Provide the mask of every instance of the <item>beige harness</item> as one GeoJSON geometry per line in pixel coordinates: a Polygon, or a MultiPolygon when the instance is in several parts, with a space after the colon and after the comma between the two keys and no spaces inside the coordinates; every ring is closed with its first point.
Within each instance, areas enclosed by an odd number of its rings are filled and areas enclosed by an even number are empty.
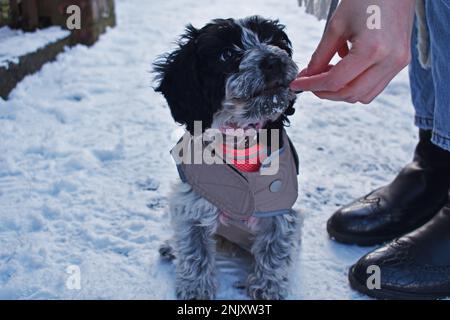
{"type": "MultiPolygon", "coordinates": [[[[250,249],[255,233],[255,219],[275,216],[290,213],[298,195],[298,184],[297,180],[298,170],[298,159],[296,151],[284,130],[282,130],[282,147],[265,160],[259,172],[240,172],[227,163],[213,164],[192,164],[178,163],[177,167],[182,181],[191,185],[194,191],[213,204],[221,210],[220,222],[217,233],[229,240],[248,250],[250,249]],[[271,161],[279,161],[277,171],[273,174],[267,175],[263,174],[264,169],[270,167],[271,161]]],[[[187,148],[193,145],[193,139],[183,142],[187,148]]],[[[175,159],[174,148],[171,153],[175,159]]]]}

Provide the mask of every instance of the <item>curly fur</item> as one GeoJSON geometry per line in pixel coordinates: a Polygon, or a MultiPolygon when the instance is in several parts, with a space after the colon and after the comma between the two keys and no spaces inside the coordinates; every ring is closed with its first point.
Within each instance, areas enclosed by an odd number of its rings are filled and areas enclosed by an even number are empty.
{"type": "Polygon", "coordinates": [[[255,264],[253,273],[249,275],[247,282],[247,290],[250,297],[259,300],[278,300],[287,297],[289,287],[288,276],[292,260],[293,250],[296,248],[298,231],[298,214],[294,211],[287,215],[272,217],[266,229],[258,235],[252,247],[251,252],[255,259],[255,264]]]}
{"type": "MultiPolygon", "coordinates": [[[[227,127],[231,125],[235,128],[246,128],[256,123],[263,124],[266,129],[281,129],[288,121],[287,117],[294,113],[295,96],[287,86],[296,76],[298,69],[292,59],[291,45],[282,25],[277,21],[269,20],[256,16],[241,20],[227,19],[217,19],[200,29],[188,26],[175,51],[159,58],[155,64],[158,84],[156,90],[165,96],[175,121],[183,125],[192,134],[195,121],[202,121],[202,129],[227,127]]],[[[174,229],[174,238],[171,243],[164,243],[159,250],[164,259],[176,260],[176,294],[179,299],[214,299],[216,291],[215,266],[216,245],[214,235],[219,222],[220,210],[212,204],[194,192],[190,185],[179,182],[174,187],[170,204],[171,221],[174,229]]],[[[289,267],[298,241],[298,215],[293,211],[289,214],[256,221],[259,230],[250,253],[256,258],[253,271],[248,278],[246,286],[250,297],[256,299],[283,299],[287,296],[289,267]]]]}
{"type": "Polygon", "coordinates": [[[174,187],[170,208],[172,224],[174,228],[174,254],[177,259],[176,267],[177,279],[177,283],[176,292],[178,297],[185,300],[198,299],[213,299],[216,289],[216,282],[214,278],[215,260],[215,242],[213,236],[217,227],[218,217],[218,209],[201,197],[196,194],[188,184],[180,183],[174,187]]]}

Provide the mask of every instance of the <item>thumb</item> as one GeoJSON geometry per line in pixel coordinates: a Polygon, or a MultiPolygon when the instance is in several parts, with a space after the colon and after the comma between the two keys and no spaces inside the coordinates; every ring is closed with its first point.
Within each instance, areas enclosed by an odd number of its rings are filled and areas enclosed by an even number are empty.
{"type": "Polygon", "coordinates": [[[337,27],[334,24],[330,23],[325,32],[317,48],[313,54],[307,68],[307,75],[309,76],[318,74],[326,71],[333,56],[345,45],[346,45],[346,41],[343,37],[343,32],[337,27]]]}

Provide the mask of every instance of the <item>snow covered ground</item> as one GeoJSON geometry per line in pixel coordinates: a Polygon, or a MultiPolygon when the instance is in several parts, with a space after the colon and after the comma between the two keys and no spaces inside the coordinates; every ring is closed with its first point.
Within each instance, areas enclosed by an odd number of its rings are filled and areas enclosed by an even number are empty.
{"type": "Polygon", "coordinates": [[[0,30],[0,41],[1,45],[0,50],[0,67],[8,67],[9,63],[18,63],[19,57],[34,52],[48,44],[53,43],[70,35],[70,32],[59,27],[51,27],[33,32],[28,32],[26,33],[20,30],[14,30],[7,27],[2,27],[0,30]]]}
{"type": "MultiPolygon", "coordinates": [[[[170,184],[178,176],[167,152],[183,131],[173,123],[164,99],[152,91],[151,63],[156,56],[173,48],[173,41],[189,21],[197,27],[216,17],[241,17],[256,14],[279,19],[288,26],[287,31],[294,45],[296,62],[302,67],[307,61],[321,35],[324,23],[304,13],[296,1],[260,0],[175,0],[155,1],[117,0],[118,27],[110,30],[93,48],[78,46],[60,54],[56,62],[48,64],[37,74],[28,77],[14,90],[9,101],[0,100],[0,299],[98,299],[174,299],[174,267],[159,260],[157,247],[170,233],[167,209],[167,195],[170,184]],[[67,288],[67,267],[77,265],[81,272],[81,291],[67,288]]],[[[340,206],[386,182],[410,159],[417,134],[413,126],[413,113],[409,97],[408,76],[404,70],[372,105],[367,106],[321,101],[310,94],[301,95],[289,132],[301,156],[300,196],[296,206],[305,216],[301,251],[293,274],[291,299],[358,299],[363,297],[351,291],[347,283],[347,268],[370,249],[340,245],[329,240],[325,228],[326,219],[340,206]]],[[[245,298],[244,294],[230,286],[246,270],[235,260],[220,262],[221,284],[217,298],[228,299],[245,298]]]]}

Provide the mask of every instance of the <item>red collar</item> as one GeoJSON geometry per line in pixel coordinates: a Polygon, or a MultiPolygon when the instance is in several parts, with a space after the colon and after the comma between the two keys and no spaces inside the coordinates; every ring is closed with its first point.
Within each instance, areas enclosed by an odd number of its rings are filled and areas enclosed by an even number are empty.
{"type": "Polygon", "coordinates": [[[223,148],[223,154],[226,158],[228,162],[232,164],[236,169],[242,172],[257,172],[260,170],[262,159],[261,159],[265,152],[261,152],[261,148],[259,144],[256,144],[248,148],[244,149],[232,149],[224,143],[223,148]]]}

